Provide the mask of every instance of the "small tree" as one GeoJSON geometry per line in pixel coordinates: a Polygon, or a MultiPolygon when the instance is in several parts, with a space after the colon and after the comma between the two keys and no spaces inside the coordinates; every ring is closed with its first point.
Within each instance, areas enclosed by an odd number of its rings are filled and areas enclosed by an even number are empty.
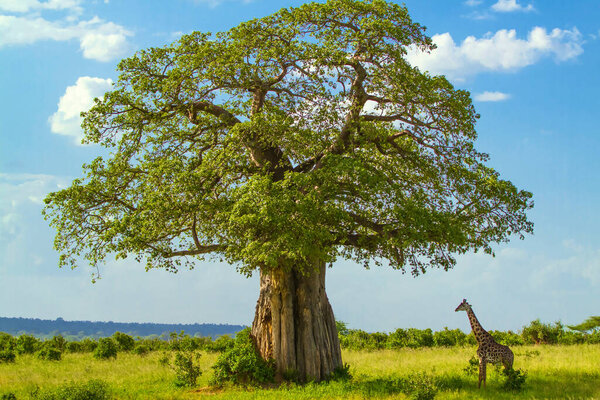
{"type": "Polygon", "coordinates": [[[95,358],[100,359],[108,359],[117,357],[118,347],[114,340],[111,338],[100,338],[98,341],[98,345],[95,349],[93,354],[95,358]]]}
{"type": "Polygon", "coordinates": [[[17,338],[16,345],[16,351],[20,354],[33,354],[38,349],[40,345],[40,341],[35,337],[31,335],[23,334],[17,338]]]}
{"type": "Polygon", "coordinates": [[[135,344],[135,340],[130,336],[124,333],[118,332],[118,331],[113,334],[113,338],[117,344],[119,350],[122,351],[130,351],[134,348],[135,344]]]}
{"type": "Polygon", "coordinates": [[[577,325],[572,325],[574,326],[569,325],[568,328],[574,330],[581,332],[587,332],[600,328],[600,316],[591,316],[583,322],[577,325]]]}
{"type": "Polygon", "coordinates": [[[61,253],[60,265],[75,266],[80,257],[95,266],[111,254],[121,259],[131,254],[151,268],[159,267],[174,271],[210,254],[234,264],[242,274],[260,274],[260,291],[251,333],[262,357],[275,360],[279,374],[296,369],[301,380],[322,380],[343,365],[334,316],[325,291],[326,265],[344,257],[366,265],[386,259],[391,267],[417,275],[431,267],[450,268],[455,265],[455,255],[479,250],[492,254],[492,244],[533,231],[525,212],[532,207],[531,194],[518,189],[485,164],[489,157],[474,148],[476,113],[468,92],[456,89],[443,77],[434,77],[411,66],[406,59],[407,47],[430,51],[435,48],[420,25],[412,21],[405,7],[383,0],[331,0],[285,9],[214,35],[194,31],[171,45],[144,50],[119,63],[120,78],[113,88],[84,115],[85,142],[104,145],[112,155],[105,159],[100,157],[84,167],[86,178],[76,179],[70,187],[47,196],[45,214],[57,231],[55,246],[61,253]]]}

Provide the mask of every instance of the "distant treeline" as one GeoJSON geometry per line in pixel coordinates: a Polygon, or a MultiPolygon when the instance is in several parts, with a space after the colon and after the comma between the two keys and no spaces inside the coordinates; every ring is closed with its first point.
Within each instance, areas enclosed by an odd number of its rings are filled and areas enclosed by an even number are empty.
{"type": "Polygon", "coordinates": [[[0,331],[16,336],[24,334],[29,334],[41,338],[49,338],[57,335],[61,335],[72,340],[87,338],[111,337],[115,332],[123,332],[135,337],[168,336],[170,332],[176,332],[185,331],[188,335],[215,338],[222,335],[234,335],[246,327],[241,325],[213,324],[167,324],[145,323],[96,322],[86,321],[66,321],[61,318],[54,320],[48,320],[25,318],[12,318],[0,317],[0,331]]]}
{"type": "MultiPolygon", "coordinates": [[[[467,334],[459,329],[451,330],[447,328],[435,332],[430,329],[400,328],[390,333],[369,333],[362,330],[348,329],[345,323],[337,322],[338,333],[341,347],[350,350],[374,350],[408,348],[416,348],[440,346],[455,346],[476,345],[477,342],[472,332],[467,334]]],[[[493,330],[489,332],[498,343],[506,345],[543,344],[600,344],[600,329],[595,329],[589,332],[575,331],[558,322],[551,324],[543,323],[539,320],[535,320],[518,332],[493,330]]]]}

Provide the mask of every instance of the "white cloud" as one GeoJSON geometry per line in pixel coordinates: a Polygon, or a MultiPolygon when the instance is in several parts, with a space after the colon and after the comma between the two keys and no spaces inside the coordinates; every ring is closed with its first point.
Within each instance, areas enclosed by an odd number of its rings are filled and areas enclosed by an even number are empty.
{"type": "Polygon", "coordinates": [[[470,35],[458,46],[449,33],[437,34],[431,38],[438,48],[428,54],[413,48],[409,49],[408,58],[410,63],[433,74],[443,74],[452,80],[462,81],[468,77],[484,71],[514,71],[533,64],[545,57],[553,57],[558,61],[564,61],[578,56],[583,52],[582,43],[582,36],[576,27],[571,30],[563,30],[556,28],[549,32],[545,28],[535,27],[529,33],[526,40],[518,38],[515,30],[499,30],[495,34],[489,33],[480,39],[470,35]]]}
{"type": "Polygon", "coordinates": [[[81,144],[83,133],[80,126],[82,120],[79,114],[83,111],[87,111],[93,104],[93,99],[103,97],[104,93],[112,88],[112,80],[92,77],[79,77],[75,85],[67,87],[64,95],[60,98],[57,111],[49,118],[52,133],[74,137],[76,144],[81,144]]]}
{"type": "Polygon", "coordinates": [[[0,204],[0,243],[6,244],[18,238],[25,227],[24,218],[24,210],[29,209],[32,207],[38,210],[42,203],[42,200],[49,191],[57,189],[59,184],[65,181],[53,176],[44,174],[14,174],[0,173],[0,204]]]}
{"type": "Polygon", "coordinates": [[[254,0],[195,0],[196,3],[208,5],[210,8],[214,8],[226,2],[241,2],[245,4],[251,3],[254,0]]]}
{"type": "Polygon", "coordinates": [[[499,92],[493,92],[485,91],[485,92],[475,95],[474,97],[476,101],[485,102],[495,102],[502,101],[506,100],[510,98],[510,95],[505,93],[499,92]]]}
{"type": "MultiPolygon", "coordinates": [[[[111,22],[107,22],[95,17],[87,21],[77,21],[76,17],[71,16],[63,20],[52,21],[39,16],[30,16],[0,15],[0,47],[26,45],[45,40],[66,41],[75,39],[79,40],[81,49],[85,58],[106,62],[123,56],[131,49],[126,39],[133,34],[121,26],[111,22]]],[[[41,4],[47,8],[76,10],[79,1],[58,0],[41,3],[34,1],[27,1],[23,3],[3,1],[0,6],[17,12],[19,4],[22,11],[39,8],[41,4]]]]}
{"type": "Polygon", "coordinates": [[[82,33],[80,37],[80,46],[83,52],[85,58],[101,61],[108,61],[124,55],[130,48],[126,38],[132,34],[120,26],[111,22],[104,22],[97,17],[87,22],[79,24],[82,29],[82,33]]]}
{"type": "Polygon", "coordinates": [[[11,12],[19,12],[23,13],[38,10],[42,10],[46,9],[51,10],[71,10],[77,12],[81,12],[81,7],[78,7],[82,0],[49,0],[44,2],[36,0],[0,0],[0,10],[11,12]]]}
{"type": "Polygon", "coordinates": [[[518,4],[516,0],[499,0],[494,4],[492,5],[492,9],[497,12],[516,12],[514,11],[526,12],[533,11],[534,8],[532,4],[525,6],[518,4]]]}

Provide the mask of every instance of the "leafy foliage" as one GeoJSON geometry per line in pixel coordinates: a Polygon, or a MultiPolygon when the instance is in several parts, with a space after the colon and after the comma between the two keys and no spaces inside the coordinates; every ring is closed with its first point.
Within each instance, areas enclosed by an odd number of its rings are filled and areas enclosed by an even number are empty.
{"type": "Polygon", "coordinates": [[[175,355],[172,365],[176,375],[175,384],[176,386],[195,387],[197,379],[202,373],[196,362],[200,357],[200,353],[192,351],[178,351],[175,355]]]}
{"type": "Polygon", "coordinates": [[[507,368],[509,369],[504,369],[503,374],[506,377],[502,385],[502,388],[507,391],[521,391],[525,383],[528,374],[520,369],[516,370],[512,368],[507,368]]]}
{"type": "Polygon", "coordinates": [[[559,322],[557,322],[553,325],[543,323],[538,319],[531,322],[529,325],[524,327],[522,332],[522,336],[525,342],[538,344],[542,343],[547,344],[557,344],[564,332],[564,326],[559,322]]]}
{"type": "Polygon", "coordinates": [[[110,254],[122,259],[131,255],[151,268],[160,267],[173,271],[211,254],[238,266],[247,275],[258,269],[294,268],[307,272],[317,261],[330,263],[341,257],[369,266],[370,260],[388,260],[391,266],[417,275],[431,267],[452,268],[456,254],[480,250],[492,254],[492,244],[533,231],[525,213],[533,206],[530,193],[520,190],[485,164],[489,156],[474,149],[476,114],[468,92],[456,89],[443,77],[433,77],[411,66],[405,58],[408,46],[430,51],[433,47],[422,26],[412,21],[405,7],[382,0],[329,0],[324,3],[308,3],[241,24],[225,32],[187,34],[171,45],[143,50],[119,63],[120,76],[114,87],[84,115],[85,142],[99,144],[109,149],[109,158],[99,157],[84,167],[87,176],[74,180],[69,188],[47,195],[44,215],[56,230],[55,247],[61,254],[59,265],[73,267],[82,261],[96,267],[110,254]]]}
{"type": "Polygon", "coordinates": [[[51,341],[47,341],[42,345],[40,349],[37,353],[37,357],[40,359],[50,361],[60,361],[62,358],[62,354],[61,350],[55,347],[55,342],[51,341]]]}
{"type": "Polygon", "coordinates": [[[140,356],[144,356],[148,354],[150,352],[150,348],[146,345],[142,344],[139,344],[135,346],[133,350],[133,353],[140,356]]]}
{"type": "Polygon", "coordinates": [[[112,336],[116,343],[119,351],[130,351],[134,348],[135,344],[135,343],[134,339],[130,336],[124,333],[118,332],[114,332],[116,333],[112,336]]]}
{"type": "Polygon", "coordinates": [[[102,338],[98,340],[98,345],[95,349],[93,354],[95,358],[100,359],[108,359],[117,357],[118,349],[117,345],[112,338],[102,338]]]}
{"type": "Polygon", "coordinates": [[[417,373],[409,376],[406,381],[404,392],[413,400],[430,400],[434,399],[438,391],[434,377],[425,373],[417,373]]]}
{"type": "Polygon", "coordinates": [[[10,363],[15,362],[16,354],[11,350],[0,350],[0,363],[10,363]]]}
{"type": "Polygon", "coordinates": [[[16,344],[16,340],[13,336],[3,332],[0,332],[0,350],[8,350],[13,351],[15,348],[16,344]]]}
{"type": "Polygon", "coordinates": [[[32,335],[22,334],[17,338],[15,347],[16,351],[20,354],[34,354],[40,345],[40,341],[32,335]]]}
{"type": "Polygon", "coordinates": [[[582,332],[590,331],[595,329],[600,328],[600,316],[591,316],[583,322],[577,325],[572,326],[568,326],[570,329],[575,330],[582,332]]]}
{"type": "Polygon", "coordinates": [[[107,384],[101,380],[90,380],[84,383],[75,383],[75,382],[64,384],[56,388],[40,389],[34,390],[31,394],[31,398],[37,400],[108,400],[112,398],[108,384],[107,384]]]}
{"type": "Polygon", "coordinates": [[[268,361],[263,360],[255,349],[250,333],[250,328],[246,328],[237,334],[235,340],[233,347],[221,354],[213,367],[214,373],[210,384],[217,386],[221,386],[227,383],[231,383],[239,385],[258,385],[272,382],[274,378],[274,364],[272,360],[268,361]]]}

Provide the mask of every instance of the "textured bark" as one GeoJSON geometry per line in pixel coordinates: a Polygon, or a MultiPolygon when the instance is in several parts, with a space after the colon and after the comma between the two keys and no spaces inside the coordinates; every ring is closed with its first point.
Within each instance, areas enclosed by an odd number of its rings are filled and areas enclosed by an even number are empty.
{"type": "Polygon", "coordinates": [[[296,374],[300,381],[321,381],[331,374],[336,368],[342,366],[341,352],[333,312],[325,291],[325,264],[318,265],[318,270],[307,276],[295,270],[289,271],[277,270],[266,273],[261,270],[260,285],[260,294],[257,303],[255,317],[252,327],[252,333],[258,350],[263,358],[275,360],[277,376],[281,379],[285,374],[296,374]]]}

